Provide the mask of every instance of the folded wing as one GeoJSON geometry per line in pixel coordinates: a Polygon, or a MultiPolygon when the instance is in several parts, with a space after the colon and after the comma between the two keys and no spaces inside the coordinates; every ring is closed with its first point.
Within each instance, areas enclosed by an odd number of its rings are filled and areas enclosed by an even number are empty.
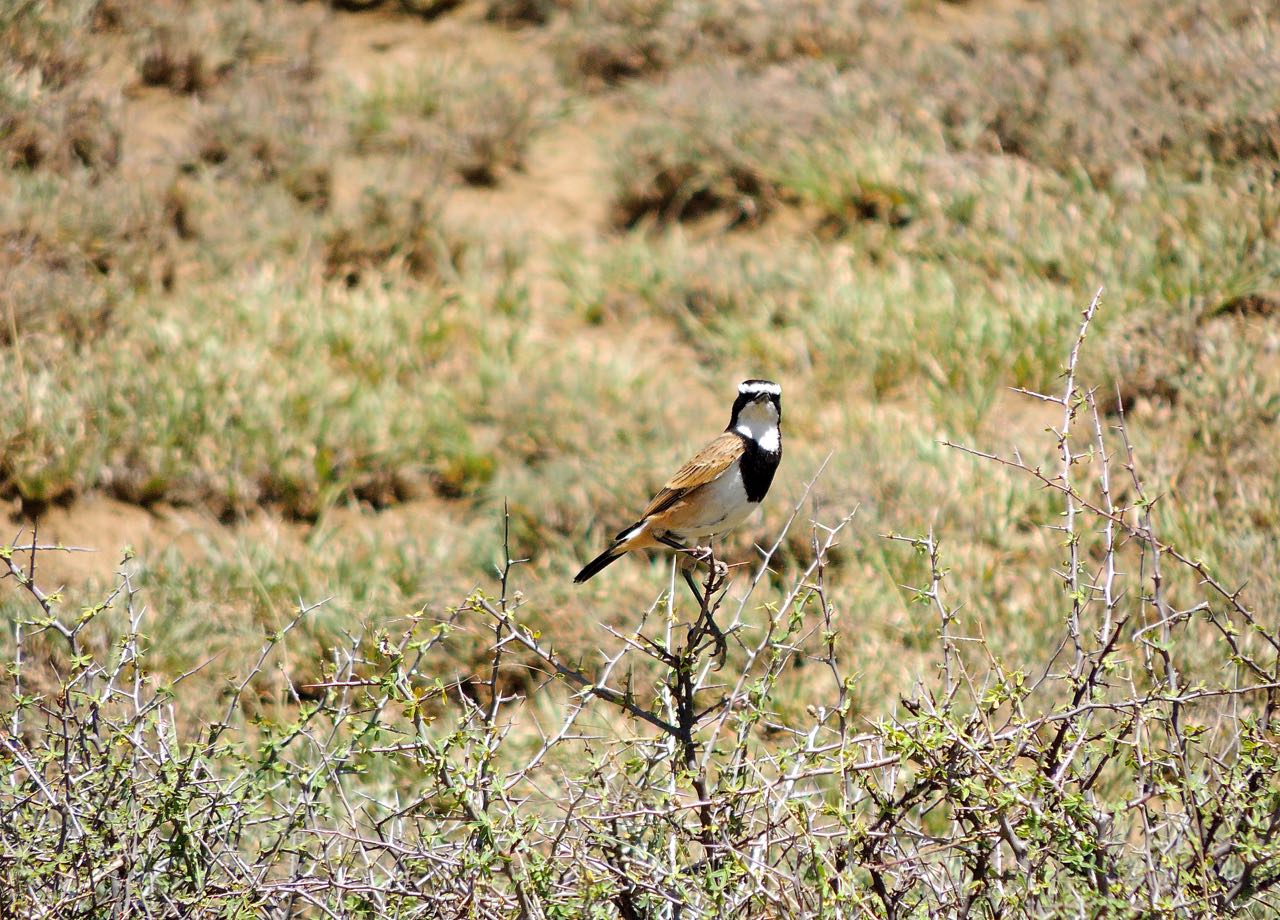
{"type": "Polygon", "coordinates": [[[725,432],[709,443],[684,465],[676,473],[654,497],[642,515],[641,520],[664,511],[698,488],[714,480],[741,458],[746,444],[740,436],[732,432],[725,432]]]}

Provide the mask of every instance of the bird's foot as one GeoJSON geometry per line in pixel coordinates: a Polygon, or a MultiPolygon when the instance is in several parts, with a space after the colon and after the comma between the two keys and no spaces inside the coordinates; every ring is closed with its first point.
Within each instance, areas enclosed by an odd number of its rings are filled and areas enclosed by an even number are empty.
{"type": "Polygon", "coordinates": [[[710,562],[714,560],[713,548],[709,545],[697,545],[686,550],[690,556],[700,562],[710,562]]]}
{"type": "Polygon", "coordinates": [[[715,583],[719,583],[727,577],[729,569],[727,564],[715,556],[714,549],[709,545],[699,545],[684,550],[690,559],[698,563],[705,563],[709,566],[711,579],[715,583]]]}

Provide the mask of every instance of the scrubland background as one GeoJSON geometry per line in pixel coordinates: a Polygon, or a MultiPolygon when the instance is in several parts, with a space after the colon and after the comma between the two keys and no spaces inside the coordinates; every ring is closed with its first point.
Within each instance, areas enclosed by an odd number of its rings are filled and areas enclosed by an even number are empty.
{"type": "MultiPolygon", "coordinates": [[[[249,724],[288,724],[306,704],[297,689],[329,680],[349,635],[398,635],[412,617],[451,628],[427,649],[420,671],[445,685],[433,717],[445,724],[489,673],[492,625],[458,614],[472,591],[497,592],[506,520],[523,623],[588,670],[667,588],[668,563],[629,558],[579,588],[571,574],[638,510],[679,461],[723,426],[737,381],[759,375],[783,384],[785,457],[764,513],[731,541],[724,555],[748,572],[799,506],[763,585],[783,594],[813,560],[813,527],[854,515],[825,559],[824,598],[842,617],[831,644],[851,673],[846,713],[857,731],[902,713],[899,701],[937,678],[939,621],[908,587],[929,582],[928,560],[883,535],[936,533],[958,631],[982,636],[1001,661],[1043,667],[1059,644],[1069,603],[1062,585],[1061,497],[1031,476],[952,450],[947,440],[1053,467],[1064,408],[1013,391],[1058,392],[1084,307],[1105,287],[1077,371],[1107,427],[1125,419],[1161,541],[1202,562],[1274,631],[1280,586],[1280,12],[1259,0],[1092,2],[893,0],[447,0],[368,3],[7,2],[0,9],[0,480],[13,542],[67,543],[95,553],[42,553],[36,579],[70,623],[109,592],[125,556],[149,681],[168,687],[175,737],[198,737],[231,706],[245,752],[257,742],[249,724]],[[317,601],[239,695],[264,640],[317,601]]],[[[24,692],[53,701],[77,665],[61,635],[33,624],[32,601],[11,578],[0,605],[6,624],[24,623],[24,692]]],[[[827,698],[831,675],[817,666],[779,674],[769,707],[784,726],[827,698]]],[[[502,680],[550,713],[563,703],[534,658],[516,658],[502,680]]],[[[117,606],[90,615],[80,652],[108,657],[130,620],[117,606]]],[[[1188,642],[1188,684],[1220,677],[1213,642],[1188,642]]],[[[890,900],[868,892],[865,910],[891,916],[890,900]]],[[[511,738],[538,736],[517,713],[511,738]]],[[[627,915],[606,890],[601,915],[627,915]]]]}

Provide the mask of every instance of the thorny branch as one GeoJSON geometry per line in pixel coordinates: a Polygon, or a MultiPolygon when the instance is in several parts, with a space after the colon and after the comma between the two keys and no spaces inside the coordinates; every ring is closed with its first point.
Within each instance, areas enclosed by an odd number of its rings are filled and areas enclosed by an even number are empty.
{"type": "Polygon", "coordinates": [[[809,525],[807,546],[789,531],[813,505],[811,481],[781,532],[753,567],[708,565],[692,608],[675,586],[621,626],[598,628],[598,652],[570,659],[533,590],[525,594],[506,516],[493,586],[436,615],[423,609],[391,628],[356,630],[327,649],[323,675],[297,678],[279,653],[307,631],[317,604],[298,602],[216,703],[215,718],[196,732],[182,731],[173,704],[187,674],[165,683],[150,671],[139,592],[126,573],[100,603],[69,614],[59,593],[37,586],[39,554],[63,549],[17,538],[0,555],[33,615],[15,619],[6,716],[0,745],[0,913],[33,918],[119,916],[581,917],[605,904],[621,918],[1117,915],[1134,916],[1274,911],[1280,878],[1280,748],[1273,725],[1280,694],[1280,640],[1272,623],[1193,554],[1160,539],[1162,500],[1144,480],[1123,414],[1107,423],[1081,377],[1079,355],[1101,298],[1085,309],[1058,394],[1025,393],[1064,412],[1047,467],[988,450],[950,445],[1048,488],[1062,516],[1044,522],[1065,540],[1066,563],[1051,566],[1065,589],[1043,659],[1015,662],[1001,643],[1007,612],[996,599],[952,597],[943,534],[889,535],[886,546],[919,554],[907,596],[933,626],[935,663],[881,720],[868,720],[857,696],[868,619],[840,588],[862,574],[838,552],[854,517],[809,525]],[[485,636],[483,657],[466,657],[454,636],[485,636]]]}

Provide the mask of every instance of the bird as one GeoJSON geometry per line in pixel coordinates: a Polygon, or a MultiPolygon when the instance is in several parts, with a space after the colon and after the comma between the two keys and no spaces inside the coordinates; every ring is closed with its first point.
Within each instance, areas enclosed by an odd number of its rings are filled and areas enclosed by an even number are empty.
{"type": "MultiPolygon", "coordinates": [[[[781,387],[773,381],[751,378],[739,384],[728,427],[684,464],[652,499],[637,521],[617,534],[609,547],[583,567],[574,578],[575,583],[585,582],[630,551],[663,547],[686,551],[716,539],[744,522],[760,505],[770,487],[781,458],[781,387]]],[[[686,568],[684,578],[697,597],[700,592],[686,568]]]]}

